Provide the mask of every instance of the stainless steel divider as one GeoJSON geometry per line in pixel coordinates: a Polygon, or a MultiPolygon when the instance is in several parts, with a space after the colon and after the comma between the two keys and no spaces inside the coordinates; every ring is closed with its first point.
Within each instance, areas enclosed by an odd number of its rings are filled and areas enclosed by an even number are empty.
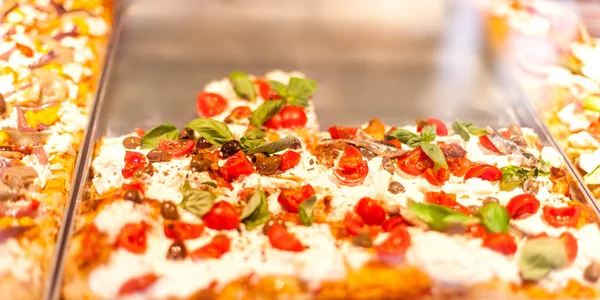
{"type": "Polygon", "coordinates": [[[108,76],[110,72],[118,41],[121,29],[121,17],[123,10],[123,5],[120,1],[116,0],[113,3],[112,35],[109,40],[102,70],[93,102],[90,109],[88,122],[81,147],[79,151],[72,179],[72,188],[71,193],[64,211],[63,217],[59,233],[57,239],[50,271],[46,284],[44,295],[44,300],[58,299],[60,296],[64,266],[64,262],[68,244],[74,224],[74,218],[84,191],[95,143],[94,134],[96,126],[96,122],[101,110],[108,76]]]}

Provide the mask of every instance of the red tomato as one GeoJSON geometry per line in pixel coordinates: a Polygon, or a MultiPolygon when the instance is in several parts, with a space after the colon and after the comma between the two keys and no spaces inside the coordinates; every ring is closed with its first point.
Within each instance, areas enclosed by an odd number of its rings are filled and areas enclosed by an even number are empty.
{"type": "Polygon", "coordinates": [[[476,238],[481,238],[487,235],[487,230],[484,225],[478,224],[473,224],[475,225],[470,225],[467,227],[467,231],[471,237],[476,238]]]}
{"type": "Polygon", "coordinates": [[[105,246],[104,244],[105,240],[104,235],[98,230],[96,226],[92,223],[91,225],[84,228],[81,244],[86,246],[80,248],[79,252],[77,255],[77,260],[83,265],[88,263],[97,262],[99,257],[102,255],[102,250],[105,246]]]}
{"type": "Polygon", "coordinates": [[[144,129],[140,128],[135,128],[135,130],[134,130],[139,137],[142,138],[146,133],[146,131],[144,129]]]}
{"type": "Polygon", "coordinates": [[[243,152],[240,151],[235,154],[229,157],[225,163],[220,169],[221,176],[227,181],[230,182],[237,179],[243,175],[251,175],[254,171],[254,167],[243,152]]]}
{"type": "Polygon", "coordinates": [[[220,230],[227,230],[236,229],[240,223],[239,215],[234,207],[228,202],[224,201],[220,201],[215,204],[208,213],[203,216],[202,218],[206,226],[211,229],[220,230]]]}
{"type": "Polygon", "coordinates": [[[466,158],[447,158],[447,161],[450,172],[455,176],[459,177],[463,177],[475,164],[468,159],[466,158]]]}
{"type": "Polygon", "coordinates": [[[502,174],[500,170],[496,167],[491,165],[486,164],[482,164],[473,167],[467,172],[464,178],[465,181],[471,178],[479,178],[483,180],[490,181],[497,181],[501,179],[502,174]]]}
{"type": "Polygon", "coordinates": [[[571,264],[575,259],[577,255],[578,251],[578,246],[577,239],[569,232],[565,232],[561,234],[559,238],[564,242],[566,250],[568,263],[571,264]]]}
{"type": "Polygon", "coordinates": [[[255,79],[255,83],[258,87],[259,93],[262,98],[266,101],[269,100],[280,99],[281,97],[270,87],[269,83],[265,80],[259,79],[255,79]]]}
{"type": "Polygon", "coordinates": [[[365,225],[362,219],[358,214],[350,212],[347,212],[344,220],[346,231],[351,235],[356,235],[362,231],[365,225]]]}
{"type": "Polygon", "coordinates": [[[404,172],[410,175],[417,176],[421,175],[429,168],[433,168],[434,164],[432,160],[425,153],[420,147],[418,147],[403,155],[398,158],[397,164],[400,169],[404,172]]]}
{"type": "Polygon", "coordinates": [[[134,293],[140,292],[145,290],[153,284],[159,279],[159,276],[153,273],[148,273],[131,279],[125,282],[120,288],[118,292],[118,296],[123,296],[134,293]]]}
{"type": "Polygon", "coordinates": [[[501,253],[505,255],[512,255],[517,251],[517,246],[513,238],[510,234],[506,233],[494,233],[490,234],[483,238],[483,246],[495,251],[501,253]]]}
{"type": "Polygon", "coordinates": [[[286,106],[264,124],[268,128],[274,129],[287,128],[289,129],[294,128],[301,128],[305,126],[307,121],[307,117],[305,111],[304,113],[304,108],[297,106],[286,106]]]}
{"type": "Polygon", "coordinates": [[[382,228],[384,232],[388,232],[394,229],[395,227],[400,226],[407,226],[408,224],[402,217],[397,215],[398,216],[393,216],[385,220],[382,225],[382,228]]]}
{"type": "Polygon", "coordinates": [[[227,100],[219,94],[212,93],[202,92],[197,95],[197,112],[200,117],[207,117],[207,118],[215,116],[223,112],[227,107],[227,100]]]}
{"type": "Polygon", "coordinates": [[[205,226],[204,224],[192,223],[188,223],[180,221],[171,221],[169,222],[165,222],[164,227],[164,233],[166,237],[176,240],[180,240],[195,239],[201,236],[204,230],[205,226]]]}
{"type": "Polygon", "coordinates": [[[486,135],[481,135],[483,136],[479,136],[479,142],[484,148],[488,150],[496,153],[500,153],[490,140],[486,135]]]}
{"type": "Polygon", "coordinates": [[[129,183],[123,183],[121,189],[124,192],[128,190],[129,189],[135,189],[139,190],[143,194],[145,193],[146,187],[144,182],[135,180],[136,181],[132,181],[129,183]]]}
{"type": "MultiPolygon", "coordinates": [[[[446,126],[443,121],[434,118],[430,118],[426,120],[428,126],[429,125],[436,125],[436,135],[439,136],[446,136],[448,135],[448,131],[446,126]]],[[[422,130],[422,126],[418,124],[417,131],[417,132],[421,132],[422,130]]]]}
{"type": "Polygon", "coordinates": [[[385,209],[383,207],[378,201],[366,197],[361,198],[355,207],[355,211],[362,219],[367,225],[381,225],[385,221],[386,215],[385,209]]]}
{"type": "Polygon", "coordinates": [[[462,213],[469,214],[472,212],[468,208],[462,205],[456,201],[456,194],[447,194],[443,192],[426,192],[425,197],[425,202],[435,204],[441,205],[462,213]]]}
{"type": "Polygon", "coordinates": [[[248,117],[252,112],[250,107],[248,106],[238,106],[231,111],[230,116],[236,119],[240,119],[248,117]]]}
{"type": "Polygon", "coordinates": [[[423,174],[423,177],[432,185],[438,186],[442,186],[450,177],[450,173],[447,169],[441,168],[436,171],[432,168],[428,168],[423,174]]]}
{"type": "Polygon", "coordinates": [[[164,139],[160,140],[157,148],[164,151],[168,152],[172,158],[176,158],[184,156],[189,153],[194,149],[195,143],[191,140],[171,140],[164,139]]]}
{"type": "Polygon", "coordinates": [[[141,254],[145,252],[147,247],[146,238],[146,226],[141,223],[126,223],[122,228],[119,235],[117,240],[118,246],[126,249],[127,251],[138,254],[141,254]]]}
{"type": "Polygon", "coordinates": [[[506,206],[506,208],[511,218],[517,220],[526,218],[536,213],[540,206],[540,202],[533,195],[527,194],[522,194],[516,196],[512,198],[506,206]]]}
{"type": "Polygon", "coordinates": [[[388,140],[387,135],[388,135],[393,131],[397,129],[397,127],[391,127],[390,130],[387,131],[385,135],[384,142],[399,149],[402,149],[402,144],[398,139],[392,138],[390,137],[388,140]]]}
{"type": "Polygon", "coordinates": [[[356,147],[349,145],[344,151],[340,159],[337,167],[334,172],[334,174],[339,181],[343,184],[350,186],[361,184],[365,179],[368,174],[368,163],[364,161],[361,153],[356,147]]]}
{"type": "Polygon", "coordinates": [[[293,168],[299,164],[301,157],[300,153],[290,150],[285,151],[280,157],[281,159],[281,163],[279,169],[281,171],[285,171],[293,168]]]}
{"type": "Polygon", "coordinates": [[[511,132],[508,130],[500,130],[498,133],[503,137],[506,139],[510,139],[511,137],[511,132]]]}
{"type": "Polygon", "coordinates": [[[544,237],[548,237],[548,234],[546,232],[542,232],[537,234],[536,234],[529,237],[529,239],[532,239],[544,237]]]}
{"type": "Polygon", "coordinates": [[[281,129],[282,127],[282,119],[280,113],[276,114],[264,123],[264,126],[271,129],[281,129]]]}
{"type": "Polygon", "coordinates": [[[278,197],[278,201],[280,204],[286,211],[294,213],[298,213],[298,208],[300,203],[315,195],[315,190],[309,183],[299,188],[283,189],[278,197]]]}
{"type": "Polygon", "coordinates": [[[272,246],[274,248],[285,251],[298,252],[303,251],[305,248],[297,238],[292,234],[288,232],[285,226],[281,224],[275,223],[268,228],[267,235],[272,246]]]}
{"type": "Polygon", "coordinates": [[[559,207],[543,206],[543,219],[550,225],[554,227],[560,227],[564,226],[569,227],[575,227],[579,219],[582,210],[580,206],[576,205],[571,205],[567,207],[559,207]]]}
{"type": "Polygon", "coordinates": [[[137,170],[145,166],[147,162],[146,160],[146,156],[140,153],[131,151],[126,151],[125,158],[124,156],[125,166],[121,171],[123,178],[128,178],[132,177],[133,173],[137,170]]]}
{"type": "Polygon", "coordinates": [[[192,252],[189,256],[194,260],[213,259],[217,259],[230,250],[231,241],[229,237],[221,234],[214,236],[210,243],[207,244],[192,252]]]}
{"type": "Polygon", "coordinates": [[[411,239],[406,227],[402,226],[398,226],[389,231],[389,236],[383,243],[379,244],[374,247],[379,255],[403,255],[411,243],[411,239]]]}
{"type": "Polygon", "coordinates": [[[330,133],[332,139],[353,139],[356,135],[358,128],[356,127],[333,126],[328,128],[328,132],[330,133]]]}

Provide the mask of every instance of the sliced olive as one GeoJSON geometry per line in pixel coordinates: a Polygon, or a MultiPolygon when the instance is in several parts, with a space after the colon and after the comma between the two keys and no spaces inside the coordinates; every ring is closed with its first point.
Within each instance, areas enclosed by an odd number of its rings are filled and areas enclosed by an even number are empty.
{"type": "Polygon", "coordinates": [[[387,171],[392,175],[394,174],[395,170],[394,164],[391,158],[386,157],[382,159],[382,168],[387,171]]]}
{"type": "Polygon", "coordinates": [[[592,262],[585,268],[584,273],[584,278],[589,282],[593,283],[597,282],[599,277],[600,277],[600,266],[597,262],[592,262]]]}
{"type": "Polygon", "coordinates": [[[172,220],[179,219],[179,215],[177,207],[172,201],[165,201],[161,203],[161,215],[162,215],[164,219],[170,219],[172,220]]]}
{"type": "Polygon", "coordinates": [[[268,157],[266,158],[258,161],[255,166],[256,170],[262,175],[271,175],[275,173],[279,170],[281,163],[281,157],[277,155],[275,156],[268,157]]]}
{"type": "Polygon", "coordinates": [[[490,197],[486,197],[483,201],[483,205],[484,205],[492,203],[499,203],[499,200],[497,198],[489,196],[490,197]]]}
{"type": "Polygon", "coordinates": [[[134,149],[140,146],[141,144],[141,140],[140,138],[135,136],[131,136],[124,139],[122,143],[125,148],[128,149],[134,149]]]}
{"type": "Polygon", "coordinates": [[[126,201],[127,200],[131,201],[135,203],[141,203],[144,197],[141,191],[135,188],[130,188],[126,190],[123,197],[126,201]]]}
{"type": "Polygon", "coordinates": [[[165,151],[158,149],[152,149],[147,155],[148,160],[151,162],[167,162],[171,160],[171,157],[169,153],[165,151]]]}
{"type": "Polygon", "coordinates": [[[231,156],[240,151],[241,151],[241,146],[238,140],[231,140],[222,145],[221,149],[220,150],[223,157],[223,158],[227,158],[231,156]]]}
{"type": "Polygon", "coordinates": [[[185,245],[183,241],[174,241],[170,246],[167,253],[167,259],[170,260],[182,260],[186,258],[187,254],[187,250],[185,245]]]}
{"type": "Polygon", "coordinates": [[[3,115],[6,111],[7,110],[6,103],[4,98],[1,93],[0,96],[0,115],[3,115]]]}
{"type": "Polygon", "coordinates": [[[204,137],[200,137],[196,142],[196,143],[195,147],[198,149],[203,149],[212,147],[212,144],[205,139],[204,137]]]}
{"type": "Polygon", "coordinates": [[[268,154],[262,153],[253,153],[250,158],[252,163],[255,164],[259,161],[268,157],[269,157],[268,154]]]}
{"type": "Polygon", "coordinates": [[[149,164],[145,166],[141,168],[140,168],[133,173],[133,177],[139,179],[144,177],[144,175],[153,176],[154,172],[154,168],[153,168],[152,164],[149,164]]]}
{"type": "Polygon", "coordinates": [[[352,243],[354,246],[367,248],[372,247],[373,242],[371,237],[368,233],[364,232],[360,232],[352,239],[352,243]]]}
{"type": "Polygon", "coordinates": [[[388,191],[393,194],[396,194],[401,193],[405,191],[405,187],[399,182],[394,180],[390,182],[388,186],[388,191]]]}
{"type": "Polygon", "coordinates": [[[194,155],[191,160],[190,163],[190,167],[192,171],[197,172],[205,172],[210,170],[211,162],[204,157],[204,154],[200,153],[194,155]]]}

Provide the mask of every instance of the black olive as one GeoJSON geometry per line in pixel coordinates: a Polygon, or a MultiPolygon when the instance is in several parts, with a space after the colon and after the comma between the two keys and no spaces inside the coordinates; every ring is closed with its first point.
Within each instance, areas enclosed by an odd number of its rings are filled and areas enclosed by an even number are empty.
{"type": "Polygon", "coordinates": [[[392,160],[392,159],[386,157],[382,159],[382,168],[387,171],[392,175],[394,174],[395,170],[394,164],[392,160]]]}
{"type": "Polygon", "coordinates": [[[393,194],[396,194],[401,193],[405,191],[405,188],[400,182],[396,181],[391,181],[388,186],[388,191],[393,194]]]}
{"type": "Polygon", "coordinates": [[[198,149],[203,149],[212,147],[212,144],[205,139],[204,137],[200,137],[196,142],[196,143],[195,147],[198,149]]]}
{"type": "Polygon", "coordinates": [[[368,248],[372,246],[372,242],[373,242],[371,237],[368,233],[364,232],[360,232],[352,239],[352,243],[354,246],[368,248]]]}
{"type": "Polygon", "coordinates": [[[593,283],[597,282],[599,277],[600,277],[600,266],[597,262],[592,262],[585,268],[584,273],[584,279],[588,281],[589,282],[593,283]]]}
{"type": "Polygon", "coordinates": [[[152,162],[167,162],[171,160],[171,157],[169,153],[165,151],[158,149],[153,149],[146,155],[149,161],[152,162]]]}
{"type": "Polygon", "coordinates": [[[255,164],[259,161],[268,157],[269,157],[269,155],[265,153],[255,153],[251,155],[251,161],[254,165],[255,164]]]}
{"type": "Polygon", "coordinates": [[[192,171],[197,172],[205,172],[210,170],[211,163],[209,160],[205,159],[204,154],[200,153],[194,155],[191,160],[190,163],[190,167],[192,171]]]}
{"type": "Polygon", "coordinates": [[[135,136],[131,136],[124,139],[122,143],[125,148],[128,149],[134,149],[141,145],[141,140],[140,138],[135,136]]]}
{"type": "Polygon", "coordinates": [[[165,201],[161,203],[161,215],[162,215],[164,219],[169,219],[174,220],[179,219],[179,215],[177,207],[172,201],[165,201]]]}
{"type": "Polygon", "coordinates": [[[222,145],[221,149],[220,150],[223,158],[227,158],[231,156],[240,151],[241,151],[241,146],[238,140],[231,140],[222,145]]]}
{"type": "Polygon", "coordinates": [[[174,241],[170,246],[167,253],[167,259],[172,260],[182,260],[186,258],[187,254],[187,250],[185,245],[183,241],[174,241]]]}
{"type": "Polygon", "coordinates": [[[183,128],[180,132],[180,139],[183,140],[194,140],[195,131],[193,129],[187,128],[183,128]]]}
{"type": "Polygon", "coordinates": [[[130,188],[126,190],[123,197],[126,201],[127,200],[131,201],[135,203],[141,203],[144,197],[141,191],[135,188],[130,188]]]}
{"type": "Polygon", "coordinates": [[[492,203],[499,203],[499,200],[497,198],[493,197],[489,196],[491,197],[486,197],[483,201],[483,203],[484,205],[492,203]]]}
{"type": "Polygon", "coordinates": [[[154,172],[154,168],[153,168],[152,164],[149,164],[145,166],[136,170],[133,174],[133,177],[136,178],[140,179],[144,177],[144,174],[146,174],[150,176],[153,176],[154,172]]]}
{"type": "Polygon", "coordinates": [[[7,106],[6,108],[6,103],[4,98],[1,93],[0,96],[0,115],[2,115],[6,112],[7,106]]]}
{"type": "Polygon", "coordinates": [[[275,156],[268,157],[258,161],[255,166],[256,170],[262,175],[271,175],[275,173],[279,170],[281,163],[281,157],[277,155],[275,156]]]}

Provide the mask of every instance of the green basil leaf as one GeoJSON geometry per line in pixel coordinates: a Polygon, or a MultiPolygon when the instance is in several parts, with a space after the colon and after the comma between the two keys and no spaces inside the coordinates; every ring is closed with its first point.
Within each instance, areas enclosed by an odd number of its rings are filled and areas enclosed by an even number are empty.
{"type": "Polygon", "coordinates": [[[244,208],[240,217],[241,221],[247,218],[253,213],[254,213],[261,203],[263,198],[266,198],[265,194],[259,189],[257,188],[253,195],[252,195],[248,201],[248,202],[244,208]]]}
{"type": "Polygon", "coordinates": [[[467,128],[470,134],[477,136],[481,136],[489,134],[488,133],[488,132],[485,128],[481,128],[476,126],[469,123],[466,124],[467,128]]]}
{"type": "Polygon", "coordinates": [[[527,180],[531,174],[529,170],[524,169],[517,166],[507,166],[500,168],[502,174],[500,182],[500,189],[504,191],[510,191],[516,188],[521,186],[527,180]]]}
{"type": "Polygon", "coordinates": [[[266,137],[266,133],[263,131],[257,128],[253,128],[249,130],[241,137],[240,142],[241,147],[243,150],[255,148],[260,146],[264,144],[265,143],[264,138],[266,137]]]}
{"type": "Polygon", "coordinates": [[[250,117],[250,123],[256,127],[260,127],[267,121],[281,110],[285,103],[285,100],[269,100],[271,101],[266,101],[262,104],[254,111],[252,113],[250,117]]]}
{"type": "Polygon", "coordinates": [[[583,98],[582,102],[584,110],[588,110],[596,112],[600,112],[600,96],[596,95],[592,95],[590,94],[583,98]]]}
{"type": "Polygon", "coordinates": [[[425,153],[426,154],[433,160],[436,169],[441,168],[443,168],[448,169],[448,165],[445,157],[441,149],[437,145],[433,144],[426,144],[424,143],[420,145],[420,146],[425,153]]]}
{"type": "Polygon", "coordinates": [[[408,143],[411,139],[415,139],[415,138],[419,139],[420,142],[422,138],[418,135],[410,131],[403,129],[396,129],[391,132],[387,135],[388,139],[398,139],[401,143],[409,145],[408,144],[408,143]]]}
{"type": "Polygon", "coordinates": [[[287,98],[288,96],[288,89],[286,85],[280,82],[276,81],[268,81],[269,85],[277,94],[283,98],[287,98]]]}
{"type": "Polygon", "coordinates": [[[234,137],[227,125],[224,123],[216,120],[205,118],[199,118],[190,122],[186,127],[192,129],[197,132],[200,136],[205,138],[209,142],[214,145],[221,145],[228,141],[234,139],[234,137]]]}
{"type": "Polygon", "coordinates": [[[466,126],[467,123],[462,122],[457,118],[453,124],[452,123],[452,128],[454,132],[460,136],[464,141],[470,141],[470,135],[468,130],[466,126]]]}
{"type": "Polygon", "coordinates": [[[171,140],[177,140],[179,137],[179,130],[173,125],[169,123],[165,123],[153,128],[146,133],[141,139],[141,149],[152,149],[156,148],[160,140],[164,139],[171,140]]]}
{"type": "Polygon", "coordinates": [[[509,227],[510,217],[505,207],[497,203],[489,203],[481,207],[477,212],[477,216],[481,222],[490,232],[495,233],[506,233],[509,231],[509,227]]]}
{"type": "Polygon", "coordinates": [[[264,192],[257,190],[260,197],[260,201],[259,205],[255,208],[251,214],[245,218],[244,218],[243,222],[245,225],[246,230],[251,230],[259,226],[268,222],[271,215],[268,208],[268,204],[264,192]]]}
{"type": "Polygon", "coordinates": [[[428,143],[430,143],[434,141],[436,137],[436,126],[434,123],[433,125],[429,125],[422,128],[421,133],[421,135],[423,142],[428,143]]]}
{"type": "Polygon", "coordinates": [[[563,242],[559,239],[555,238],[538,238],[527,240],[523,246],[518,262],[518,266],[521,276],[525,280],[539,280],[543,278],[553,270],[561,268],[565,266],[567,262],[567,258],[566,249],[563,242]]]}
{"type": "Polygon", "coordinates": [[[286,97],[288,104],[306,107],[308,106],[308,99],[312,96],[316,89],[316,83],[314,80],[292,77],[289,82],[287,89],[288,97],[286,97]]]}
{"type": "Polygon", "coordinates": [[[247,150],[247,154],[260,153],[266,153],[271,154],[279,152],[286,149],[291,148],[300,147],[301,143],[296,137],[289,135],[274,142],[262,145],[258,147],[247,150]]]}
{"type": "Polygon", "coordinates": [[[314,213],[313,209],[316,202],[316,196],[313,195],[312,197],[303,201],[299,204],[299,216],[302,223],[306,226],[311,226],[314,221],[314,213]]]}
{"type": "Polygon", "coordinates": [[[238,71],[234,71],[230,73],[229,78],[233,86],[234,90],[239,97],[254,102],[256,99],[256,93],[255,89],[254,84],[248,77],[244,72],[238,71]]]}
{"type": "Polygon", "coordinates": [[[216,188],[218,187],[216,183],[215,182],[207,181],[206,182],[202,182],[201,184],[211,186],[211,187],[216,188]]]}
{"type": "Polygon", "coordinates": [[[406,144],[410,147],[414,148],[418,147],[422,144],[424,143],[424,142],[420,136],[416,136],[416,137],[410,139],[406,144]]]}
{"type": "Polygon", "coordinates": [[[214,203],[216,196],[209,191],[192,189],[188,181],[186,180],[180,190],[184,200],[179,204],[182,208],[199,217],[201,217],[210,211],[214,203]]]}
{"type": "Polygon", "coordinates": [[[408,200],[407,211],[427,224],[433,230],[441,231],[453,224],[459,224],[470,225],[478,223],[478,219],[437,204],[417,203],[411,200],[408,200]]]}

